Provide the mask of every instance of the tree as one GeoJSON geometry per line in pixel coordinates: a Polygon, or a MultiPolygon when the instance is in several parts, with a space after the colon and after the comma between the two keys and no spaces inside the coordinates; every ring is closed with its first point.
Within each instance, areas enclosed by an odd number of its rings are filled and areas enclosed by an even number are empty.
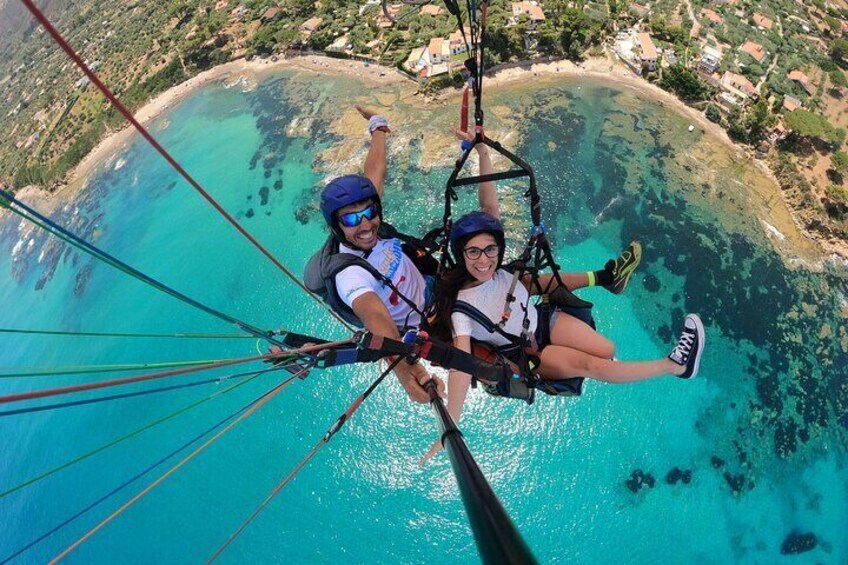
{"type": "Polygon", "coordinates": [[[841,66],[845,67],[848,59],[848,40],[844,39],[838,39],[833,41],[831,45],[830,55],[834,62],[841,66]]]}
{"type": "Polygon", "coordinates": [[[675,92],[682,99],[688,101],[698,101],[706,99],[709,92],[707,85],[702,82],[694,73],[681,64],[676,64],[664,70],[660,86],[665,89],[675,92]]]}
{"type": "Polygon", "coordinates": [[[846,133],[844,129],[840,128],[834,128],[830,122],[824,117],[805,109],[799,109],[787,113],[784,119],[787,128],[795,134],[802,137],[814,137],[835,145],[840,145],[844,142],[846,133]]]}
{"type": "Polygon", "coordinates": [[[831,162],[832,168],[842,175],[848,175],[848,153],[838,151],[833,153],[831,157],[831,162]]]}
{"type": "Polygon", "coordinates": [[[765,131],[776,123],[777,118],[770,113],[767,101],[763,98],[758,101],[753,107],[752,111],[747,114],[745,121],[745,126],[748,130],[747,135],[748,142],[752,144],[757,144],[763,139],[765,131]]]}
{"type": "Polygon", "coordinates": [[[828,73],[831,81],[834,86],[839,89],[843,88],[848,87],[848,80],[840,69],[837,68],[832,70],[828,73]]]}
{"type": "Polygon", "coordinates": [[[708,104],[705,110],[706,118],[715,123],[720,123],[721,119],[721,114],[718,108],[713,104],[708,104]]]}

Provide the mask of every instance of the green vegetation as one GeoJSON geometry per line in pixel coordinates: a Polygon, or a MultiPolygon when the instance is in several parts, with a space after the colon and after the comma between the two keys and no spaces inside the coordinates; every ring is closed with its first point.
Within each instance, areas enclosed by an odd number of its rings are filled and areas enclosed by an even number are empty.
{"type": "MultiPolygon", "coordinates": [[[[844,202],[831,195],[848,175],[848,156],[842,151],[847,132],[830,122],[842,119],[834,107],[848,91],[848,38],[839,37],[843,20],[848,20],[848,12],[822,0],[802,4],[793,0],[741,0],[735,4],[689,0],[702,28],[695,38],[689,37],[694,23],[684,0],[652,0],[649,12],[633,5],[633,0],[541,0],[545,21],[535,22],[525,16],[513,17],[511,0],[488,0],[486,67],[539,57],[567,58],[576,61],[608,52],[617,33],[638,24],[663,52],[658,69],[645,77],[703,111],[709,120],[725,126],[731,138],[754,147],[777,143],[769,159],[787,192],[800,195],[793,206],[818,213],[824,208],[846,234],[844,202]],[[715,82],[697,73],[697,65],[707,45],[724,53],[717,74],[729,71],[745,76],[760,93],[744,101],[719,97],[715,82]],[[819,158],[829,159],[832,188],[811,185],[810,167],[819,158]],[[738,49],[746,41],[755,41],[768,52],[760,63],[738,49]],[[806,73],[813,84],[812,94],[787,76],[796,69],[806,73]],[[785,95],[798,99],[804,108],[785,114],[782,106],[785,95]],[[752,18],[757,11],[775,22],[771,30],[759,29],[752,18]],[[722,22],[713,23],[700,14],[703,7],[717,12],[722,22]],[[781,121],[790,134],[783,141],[774,126],[781,121]],[[827,202],[843,202],[838,215],[827,202]]],[[[358,0],[230,0],[225,6],[217,0],[172,0],[160,3],[125,0],[113,3],[76,0],[72,11],[57,0],[43,0],[50,18],[132,111],[152,97],[210,67],[235,58],[280,56],[291,50],[322,51],[333,57],[362,57],[401,68],[412,50],[425,46],[435,37],[447,38],[456,31],[456,21],[438,0],[439,13],[420,13],[415,6],[393,3],[409,15],[392,26],[384,19],[380,5],[358,0]],[[301,26],[312,18],[309,33],[301,26]]],[[[0,110],[6,135],[0,138],[0,184],[56,186],[105,133],[124,126],[121,116],[69,65],[65,56],[35,26],[20,23],[31,19],[18,2],[0,4],[0,110]]],[[[452,56],[452,72],[431,78],[425,88],[436,89],[461,84],[459,73],[465,53],[452,56]]]]}
{"type": "Polygon", "coordinates": [[[711,121],[715,123],[721,123],[721,114],[718,108],[713,104],[708,104],[705,110],[705,116],[711,121]]]}
{"type": "Polygon", "coordinates": [[[785,125],[792,133],[802,137],[816,138],[836,146],[840,146],[845,140],[846,131],[840,128],[836,128],[824,117],[805,109],[798,109],[785,115],[785,125]]]}
{"type": "Polygon", "coordinates": [[[848,175],[848,153],[837,151],[831,157],[831,164],[834,170],[843,175],[848,175]]]}
{"type": "Polygon", "coordinates": [[[848,205],[848,188],[840,185],[830,185],[827,189],[827,195],[831,198],[840,203],[844,205],[848,205]]]}
{"type": "Polygon", "coordinates": [[[844,67],[848,66],[848,40],[844,39],[837,39],[831,43],[830,56],[835,63],[844,67]]]}
{"type": "Polygon", "coordinates": [[[679,63],[664,70],[662,78],[659,84],[663,88],[674,92],[682,99],[688,101],[701,101],[706,99],[710,93],[708,86],[699,79],[695,73],[679,63]]]}

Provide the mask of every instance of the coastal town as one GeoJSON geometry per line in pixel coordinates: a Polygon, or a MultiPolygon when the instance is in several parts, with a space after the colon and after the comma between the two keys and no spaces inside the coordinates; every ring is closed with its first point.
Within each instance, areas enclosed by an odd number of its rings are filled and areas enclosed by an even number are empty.
{"type": "MultiPolygon", "coordinates": [[[[633,79],[665,89],[724,130],[732,141],[773,173],[800,226],[815,238],[848,242],[848,155],[845,151],[848,50],[848,4],[843,0],[685,0],[570,2],[560,0],[490,1],[485,65],[491,72],[514,65],[562,61],[629,72],[633,79]]],[[[321,54],[379,68],[381,74],[400,73],[425,93],[461,85],[471,29],[457,29],[456,21],[441,3],[381,5],[380,1],[328,3],[324,2],[211,0],[154,7],[131,0],[112,7],[85,6],[75,19],[55,14],[73,44],[79,46],[88,66],[103,76],[130,108],[137,109],[153,96],[207,69],[231,60],[260,58],[271,60],[321,54]],[[97,18],[83,16],[99,9],[97,18]]],[[[4,2],[6,42],[29,38],[22,49],[0,63],[0,110],[7,134],[0,143],[0,183],[16,190],[32,184],[56,188],[104,135],[121,127],[121,119],[81,73],[71,66],[14,2],[4,2]]]]}

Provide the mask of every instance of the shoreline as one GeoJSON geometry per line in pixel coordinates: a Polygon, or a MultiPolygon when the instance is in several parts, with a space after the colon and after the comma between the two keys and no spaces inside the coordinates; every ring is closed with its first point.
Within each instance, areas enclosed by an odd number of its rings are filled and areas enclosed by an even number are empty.
{"type": "MultiPolygon", "coordinates": [[[[806,230],[802,225],[786,199],[773,172],[765,162],[754,158],[751,152],[730,139],[725,129],[707,119],[702,113],[687,105],[674,95],[639,77],[621,63],[607,57],[590,58],[579,64],[568,60],[542,61],[526,61],[507,65],[486,76],[488,86],[504,85],[527,80],[532,77],[551,77],[560,76],[570,79],[586,78],[628,89],[678,114],[729,149],[735,157],[753,166],[771,182],[775,193],[787,208],[798,231],[815,245],[822,257],[836,256],[848,261],[848,242],[833,244],[806,230]]],[[[324,74],[346,74],[370,83],[383,85],[406,82],[412,80],[396,69],[372,64],[366,67],[363,62],[349,59],[339,59],[317,54],[304,54],[289,58],[244,60],[237,59],[205,71],[165,91],[143,105],[134,115],[141,125],[147,125],[200,88],[212,82],[228,80],[232,85],[240,81],[250,89],[266,75],[288,69],[324,74]]],[[[87,185],[87,181],[117,153],[126,148],[135,133],[135,128],[128,123],[124,128],[107,134],[71,172],[57,190],[50,192],[36,186],[25,187],[18,193],[18,197],[29,202],[36,201],[48,210],[72,198],[87,185]]],[[[442,91],[436,96],[447,98],[454,95],[454,91],[442,91]]]]}

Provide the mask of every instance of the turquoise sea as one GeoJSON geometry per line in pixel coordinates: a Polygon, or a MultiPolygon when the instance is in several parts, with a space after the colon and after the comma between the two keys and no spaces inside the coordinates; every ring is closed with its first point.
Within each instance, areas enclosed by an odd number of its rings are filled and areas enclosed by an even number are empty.
{"type": "MultiPolygon", "coordinates": [[[[818,273],[778,254],[746,189],[749,171],[667,109],[603,84],[541,81],[488,93],[494,132],[517,128],[508,145],[537,168],[544,217],[563,269],[596,269],[635,237],[646,249],[642,266],[624,296],[590,288],[581,295],[594,302],[599,329],[616,341],[620,359],[647,359],[666,355],[687,312],[700,312],[709,334],[700,377],[690,382],[667,378],[623,387],[590,382],[579,399],[539,398],[533,406],[473,393],[461,427],[478,462],[541,563],[847,563],[848,268],[828,262],[818,273]]],[[[396,90],[365,88],[354,79],[287,72],[266,79],[249,93],[217,84],[201,89],[152,123],[153,134],[251,232],[297,274],[325,236],[315,197],[326,177],[362,161],[365,141],[340,165],[328,159],[343,138],[331,126],[356,102],[378,106],[394,99],[405,117],[396,125],[384,213],[401,229],[422,232],[438,223],[447,168],[420,168],[421,156],[437,116],[454,116],[455,107],[419,110],[396,90]]],[[[446,456],[420,469],[415,463],[437,434],[430,408],[411,404],[395,381],[386,381],[335,438],[266,509],[221,558],[226,562],[333,563],[474,563],[479,559],[446,456]]],[[[141,140],[135,139],[50,217],[120,259],[196,299],[263,328],[285,328],[330,338],[344,337],[343,329],[233,230],[141,140]]],[[[76,563],[184,563],[208,558],[378,373],[374,365],[313,371],[203,452],[78,548],[69,558],[76,563]]],[[[232,332],[233,328],[148,287],[14,219],[0,220],[0,328],[122,332],[232,332]]],[[[271,388],[282,377],[270,372],[0,499],[0,562],[92,504],[271,388]]],[[[233,384],[233,369],[216,371],[221,382],[19,414],[8,411],[191,383],[211,377],[188,376],[0,407],[0,492],[8,489],[233,384]]],[[[256,354],[256,341],[54,337],[0,334],[0,375],[23,368],[218,359],[256,354]]],[[[15,563],[41,563],[53,557],[196,447],[200,442],[168,459],[14,558],[15,563]]],[[[114,374],[0,378],[1,394],[106,379],[114,374]]],[[[501,187],[510,235],[516,247],[529,225],[519,186],[501,187]]],[[[471,209],[475,198],[467,192],[458,209],[471,209]]]]}

